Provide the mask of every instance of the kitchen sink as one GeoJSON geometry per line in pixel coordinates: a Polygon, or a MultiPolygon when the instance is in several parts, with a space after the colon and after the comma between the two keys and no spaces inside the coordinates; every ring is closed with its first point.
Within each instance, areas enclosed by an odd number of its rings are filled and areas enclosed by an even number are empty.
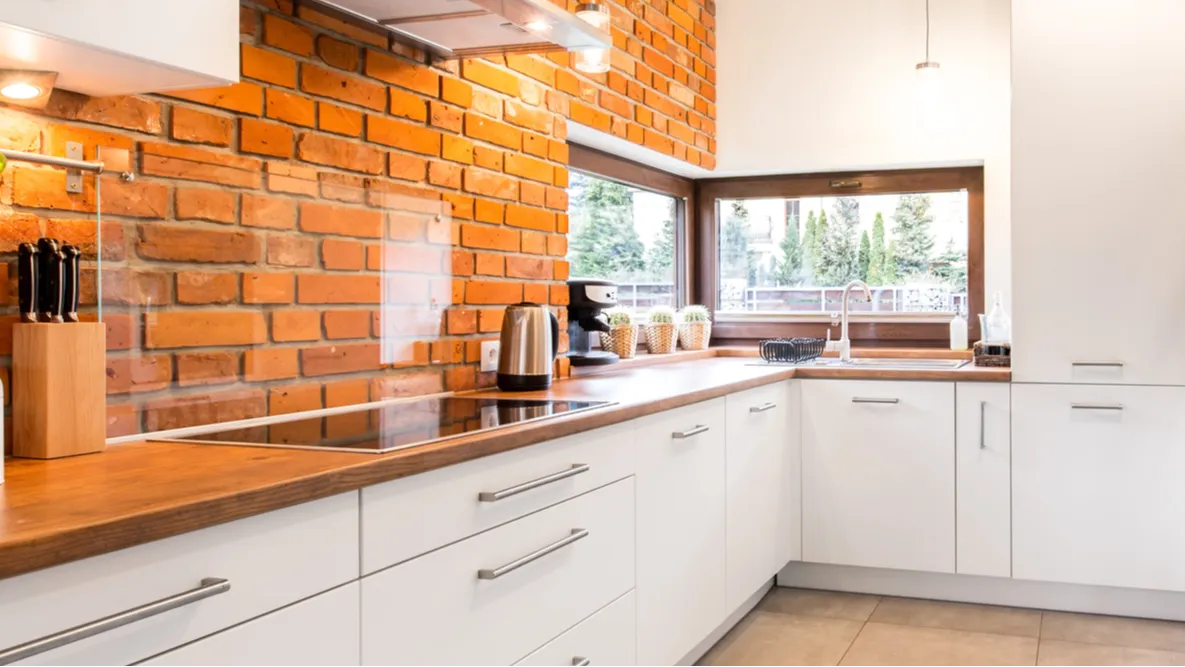
{"type": "Polygon", "coordinates": [[[817,365],[841,367],[898,369],[921,370],[955,370],[970,362],[964,359],[937,359],[915,358],[855,358],[847,362],[843,362],[835,358],[822,358],[816,361],[817,365]]]}

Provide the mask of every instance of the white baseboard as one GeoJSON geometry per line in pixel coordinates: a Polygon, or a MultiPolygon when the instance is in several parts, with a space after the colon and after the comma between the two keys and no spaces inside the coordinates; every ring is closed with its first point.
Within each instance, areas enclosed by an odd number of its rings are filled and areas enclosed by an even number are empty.
{"type": "Polygon", "coordinates": [[[676,665],[693,665],[700,659],[757,605],[772,588],[775,580],[771,579],[749,598],[736,610],[715,630],[682,659],[676,665]]]}
{"type": "Polygon", "coordinates": [[[781,586],[953,601],[1179,621],[1185,621],[1185,593],[1056,583],[966,575],[933,573],[809,563],[794,562],[787,565],[777,576],[777,585],[781,586]]]}

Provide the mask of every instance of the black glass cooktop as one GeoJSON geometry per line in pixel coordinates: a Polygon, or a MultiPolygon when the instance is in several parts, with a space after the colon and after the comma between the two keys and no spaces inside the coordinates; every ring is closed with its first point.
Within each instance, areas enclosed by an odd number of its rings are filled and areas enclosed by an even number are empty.
{"type": "Polygon", "coordinates": [[[167,439],[175,442],[276,447],[371,453],[382,453],[604,407],[613,403],[604,401],[538,400],[468,397],[444,397],[366,407],[353,411],[328,414],[323,410],[301,419],[221,430],[188,437],[167,439]]]}

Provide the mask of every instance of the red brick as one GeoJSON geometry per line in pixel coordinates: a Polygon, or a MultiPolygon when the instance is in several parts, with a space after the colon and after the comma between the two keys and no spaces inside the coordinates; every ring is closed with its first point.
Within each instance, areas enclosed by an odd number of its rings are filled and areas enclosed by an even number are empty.
{"type": "Polygon", "coordinates": [[[461,244],[465,247],[490,249],[515,252],[519,250],[519,233],[514,230],[491,226],[465,223],[461,225],[461,244]]]}
{"type": "Polygon", "coordinates": [[[265,115],[270,118],[306,127],[314,127],[316,122],[316,104],[314,100],[274,88],[268,88],[265,92],[265,115]]]}
{"type": "Polygon", "coordinates": [[[176,286],[177,302],[181,304],[194,305],[223,304],[234,302],[238,296],[238,279],[236,273],[224,272],[216,273],[210,272],[178,271],[176,275],[176,286]]]}
{"type": "Polygon", "coordinates": [[[372,49],[367,49],[364,68],[365,74],[388,83],[422,93],[426,95],[436,96],[440,93],[439,75],[427,67],[410,62],[372,49]]]}
{"type": "Polygon", "coordinates": [[[328,64],[336,68],[352,71],[357,70],[360,58],[358,48],[351,44],[333,38],[323,34],[317,36],[315,43],[317,53],[320,58],[328,64]]]}
{"type": "Polygon", "coordinates": [[[307,57],[313,54],[313,32],[309,29],[268,12],[264,15],[263,28],[263,40],[265,44],[307,57]]]}
{"type": "MultiPolygon", "coordinates": [[[[261,182],[260,171],[262,166],[260,160],[189,147],[148,142],[141,142],[141,172],[148,175],[203,181],[246,188],[258,188],[261,182]]],[[[104,188],[104,210],[108,207],[109,188],[104,188]]]]}
{"type": "Polygon", "coordinates": [[[480,145],[474,145],[474,162],[477,166],[497,172],[501,172],[503,168],[505,153],[500,150],[480,145]]]}
{"type": "Polygon", "coordinates": [[[451,189],[460,189],[462,182],[462,167],[444,162],[432,161],[429,167],[429,182],[434,185],[451,189]]]}
{"type": "Polygon", "coordinates": [[[301,19],[321,26],[331,31],[357,41],[386,48],[389,37],[385,30],[375,27],[359,25],[355,22],[349,22],[326,14],[309,5],[302,4],[297,7],[297,15],[301,19]]]}
{"type": "Polygon", "coordinates": [[[442,392],[444,386],[440,370],[430,370],[405,373],[397,375],[386,375],[371,380],[371,392],[374,400],[405,396],[414,396],[442,392]]]}
{"type": "Polygon", "coordinates": [[[430,246],[387,243],[370,247],[367,253],[367,269],[441,275],[445,260],[443,252],[438,248],[430,246]]]}
{"type": "MultiPolygon", "coordinates": [[[[299,373],[298,350],[294,348],[261,347],[247,350],[244,355],[244,379],[249,382],[255,382],[298,377],[299,373]]],[[[277,319],[283,319],[282,311],[274,311],[273,316],[273,333],[277,319]]],[[[312,339],[319,338],[319,322],[316,322],[317,330],[312,339]]],[[[313,319],[317,320],[317,313],[309,312],[313,319]]]]}
{"type": "Polygon", "coordinates": [[[467,283],[465,291],[465,302],[471,304],[513,304],[522,300],[522,283],[513,282],[472,280],[467,283]]]}
{"type": "Polygon", "coordinates": [[[51,94],[46,106],[42,111],[45,115],[58,118],[98,124],[153,134],[160,134],[162,129],[161,114],[161,106],[157,101],[142,97],[126,96],[92,97],[56,88],[51,94]]]}
{"type": "Polygon", "coordinates": [[[261,258],[261,246],[259,238],[255,234],[248,232],[215,230],[192,227],[182,227],[159,224],[140,224],[137,246],[137,254],[143,258],[173,261],[221,263],[255,263],[261,258]]]}
{"type": "Polygon", "coordinates": [[[263,81],[290,88],[294,88],[296,84],[296,61],[290,57],[271,51],[258,48],[249,44],[241,44],[241,70],[244,77],[263,81]]]}
{"type": "Polygon", "coordinates": [[[226,223],[234,223],[237,219],[236,205],[237,195],[232,191],[203,188],[177,187],[175,191],[174,209],[177,220],[195,219],[226,223]]]}
{"type": "Polygon", "coordinates": [[[473,89],[471,85],[463,81],[457,79],[447,78],[441,79],[441,91],[440,96],[443,101],[468,109],[473,105],[473,89]]]}
{"type": "Polygon", "coordinates": [[[266,244],[266,261],[269,265],[295,267],[313,267],[316,262],[316,243],[314,239],[295,235],[269,235],[266,244]]]}
{"type": "Polygon", "coordinates": [[[159,311],[145,316],[145,347],[152,348],[227,346],[259,344],[266,341],[267,331],[262,313],[251,311],[159,311]]]}
{"type": "Polygon", "coordinates": [[[300,87],[304,92],[334,99],[380,111],[386,108],[386,90],[384,86],[334,70],[307,63],[300,68],[300,87]]]}
{"type": "Polygon", "coordinates": [[[477,311],[468,309],[450,309],[446,311],[447,332],[451,335],[457,335],[472,334],[477,332],[477,311]]]}
{"type": "Polygon", "coordinates": [[[195,89],[167,91],[161,94],[171,97],[242,113],[258,116],[262,113],[263,92],[261,87],[256,84],[247,82],[243,82],[224,86],[195,89]]]}
{"type": "MultiPolygon", "coordinates": [[[[63,219],[53,218],[46,221],[45,235],[71,245],[78,246],[84,258],[94,258],[97,250],[97,229],[94,219],[63,219]]],[[[125,236],[122,222],[105,221],[102,226],[102,257],[104,261],[121,261],[126,258],[125,236]]],[[[9,232],[17,236],[23,233],[30,233],[26,240],[33,241],[40,236],[35,225],[30,229],[22,223],[10,228],[8,222],[0,222],[0,238],[6,238],[9,232]]],[[[6,241],[0,240],[0,247],[6,246],[6,241]]]]}
{"type": "Polygon", "coordinates": [[[464,138],[451,135],[442,135],[442,148],[441,155],[445,159],[464,164],[472,164],[474,160],[474,146],[472,141],[464,138]]]}
{"type": "Polygon", "coordinates": [[[390,177],[416,182],[424,181],[427,177],[428,161],[424,158],[399,153],[390,152],[388,170],[390,177]]]}
{"type": "Polygon", "coordinates": [[[176,358],[178,386],[192,386],[230,383],[236,381],[239,371],[239,354],[231,352],[210,352],[206,353],[192,353],[178,354],[176,358]]]}
{"type": "Polygon", "coordinates": [[[310,202],[302,202],[300,206],[300,230],[307,232],[371,238],[382,238],[382,215],[380,211],[310,202]]]}
{"type": "Polygon", "coordinates": [[[305,376],[311,376],[376,370],[381,367],[380,354],[380,345],[376,343],[357,343],[353,344],[342,344],[302,349],[300,353],[302,371],[305,376]]]}
{"type": "Polygon", "coordinates": [[[298,302],[303,304],[360,303],[379,304],[381,291],[379,276],[342,274],[299,274],[298,279],[298,302]]]}
{"type": "Polygon", "coordinates": [[[372,310],[333,310],[324,312],[323,317],[324,328],[327,339],[331,340],[369,338],[371,328],[372,310]]]}
{"type": "Polygon", "coordinates": [[[479,222],[484,222],[496,224],[502,224],[504,220],[504,204],[481,199],[477,199],[475,206],[475,219],[479,222]]]}
{"type": "Polygon", "coordinates": [[[321,324],[319,312],[308,310],[274,310],[271,314],[271,332],[273,340],[277,342],[288,342],[318,340],[321,336],[321,324]]]}
{"type": "Polygon", "coordinates": [[[434,126],[443,128],[452,132],[461,132],[463,125],[463,111],[459,109],[436,102],[430,103],[430,124],[434,126]]]}
{"type": "Polygon", "coordinates": [[[499,332],[501,328],[504,314],[504,309],[483,309],[479,311],[478,326],[479,333],[484,333],[499,332]]]}
{"type": "Polygon", "coordinates": [[[318,196],[317,172],[313,168],[289,163],[275,162],[268,162],[265,169],[268,173],[267,182],[267,189],[272,192],[279,192],[312,196],[318,196]]]}
{"type": "Polygon", "coordinates": [[[485,61],[474,59],[464,59],[461,63],[461,73],[464,78],[472,82],[514,97],[519,96],[519,78],[512,73],[499,69],[485,61]]]}
{"type": "Polygon", "coordinates": [[[306,383],[279,387],[270,388],[268,396],[269,406],[269,414],[276,415],[293,413],[319,409],[322,407],[322,395],[321,386],[315,383],[311,384],[306,383]]]}
{"type": "Polygon", "coordinates": [[[437,156],[440,152],[441,138],[440,132],[425,127],[374,115],[366,115],[366,136],[368,141],[374,142],[422,154],[437,156]]]}
{"type": "Polygon", "coordinates": [[[263,304],[292,303],[295,297],[293,275],[290,273],[273,273],[247,272],[242,275],[242,294],[243,302],[249,304],[263,304]]]}
{"type": "Polygon", "coordinates": [[[465,115],[464,131],[466,135],[472,138],[492,143],[515,150],[521,150],[522,142],[522,135],[521,130],[495,120],[468,111],[465,115]]]}
{"type": "Polygon", "coordinates": [[[164,389],[168,386],[172,378],[172,368],[170,355],[148,355],[132,357],[110,357],[107,361],[107,394],[134,393],[164,389]]]}
{"type": "Polygon", "coordinates": [[[325,239],[321,245],[321,255],[324,268],[331,270],[346,270],[357,271],[363,269],[365,248],[361,242],[334,239],[325,239]]]}
{"type": "Polygon", "coordinates": [[[186,107],[174,106],[171,113],[171,119],[170,130],[172,138],[181,141],[210,144],[222,146],[229,146],[232,134],[232,122],[229,117],[207,113],[186,107]]]}
{"type": "Polygon", "coordinates": [[[242,225],[252,227],[262,227],[276,229],[290,229],[294,227],[295,223],[296,203],[290,200],[281,198],[249,194],[244,194],[242,200],[242,225]]]}
{"type": "Polygon", "coordinates": [[[526,205],[542,207],[546,205],[546,186],[541,184],[528,181],[523,181],[520,185],[520,201],[526,205]]]}
{"type": "Polygon", "coordinates": [[[377,175],[383,173],[386,160],[385,152],[374,147],[312,133],[302,133],[298,139],[297,150],[298,158],[303,161],[338,167],[343,169],[377,175]]]}
{"type": "Polygon", "coordinates": [[[514,179],[504,175],[473,168],[465,168],[464,173],[464,187],[465,191],[487,196],[511,200],[518,200],[518,182],[514,179]]]}
{"type": "Polygon", "coordinates": [[[202,394],[163,398],[147,402],[143,407],[145,431],[157,431],[260,417],[266,415],[266,402],[264,390],[258,389],[245,389],[208,394],[202,394]]]}
{"type": "Polygon", "coordinates": [[[554,88],[556,70],[555,66],[543,58],[532,55],[507,54],[506,58],[507,66],[511,69],[524,74],[554,88]]]}
{"type": "Polygon", "coordinates": [[[505,258],[501,255],[480,252],[475,254],[475,273],[479,275],[496,276],[505,276],[505,258]]]}
{"type": "Polygon", "coordinates": [[[505,104],[504,117],[508,123],[546,134],[551,134],[553,126],[553,115],[549,112],[533,109],[512,100],[507,100],[505,104]]]}
{"type": "Polygon", "coordinates": [[[524,155],[512,153],[508,153],[505,158],[505,169],[506,173],[548,184],[552,182],[554,175],[554,167],[549,163],[524,155]]]}
{"type": "Polygon", "coordinates": [[[363,113],[359,111],[324,102],[317,102],[320,118],[319,129],[337,134],[354,137],[360,137],[363,129],[363,113]]]}
{"type": "Polygon", "coordinates": [[[516,256],[507,256],[506,261],[506,277],[519,278],[533,280],[551,280],[553,275],[552,261],[540,258],[516,256]]]}
{"type": "Polygon", "coordinates": [[[521,252],[529,254],[547,254],[547,235],[538,232],[524,231],[521,234],[521,252]]]}
{"type": "Polygon", "coordinates": [[[293,150],[293,141],[294,131],[286,125],[247,118],[243,118],[240,122],[239,146],[241,152],[260,154],[284,158],[291,157],[293,150]]]}
{"type": "Polygon", "coordinates": [[[428,104],[426,100],[418,95],[400,90],[392,87],[389,91],[389,113],[394,116],[402,117],[421,122],[428,121],[428,104]]]}

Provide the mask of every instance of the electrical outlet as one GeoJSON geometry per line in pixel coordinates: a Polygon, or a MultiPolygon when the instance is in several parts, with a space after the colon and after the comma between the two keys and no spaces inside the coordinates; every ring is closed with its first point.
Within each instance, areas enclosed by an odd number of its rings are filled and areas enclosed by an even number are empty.
{"type": "Polygon", "coordinates": [[[485,341],[481,342],[480,350],[481,354],[481,364],[480,368],[481,372],[493,372],[497,371],[500,352],[500,341],[494,340],[490,341],[485,341]]]}

